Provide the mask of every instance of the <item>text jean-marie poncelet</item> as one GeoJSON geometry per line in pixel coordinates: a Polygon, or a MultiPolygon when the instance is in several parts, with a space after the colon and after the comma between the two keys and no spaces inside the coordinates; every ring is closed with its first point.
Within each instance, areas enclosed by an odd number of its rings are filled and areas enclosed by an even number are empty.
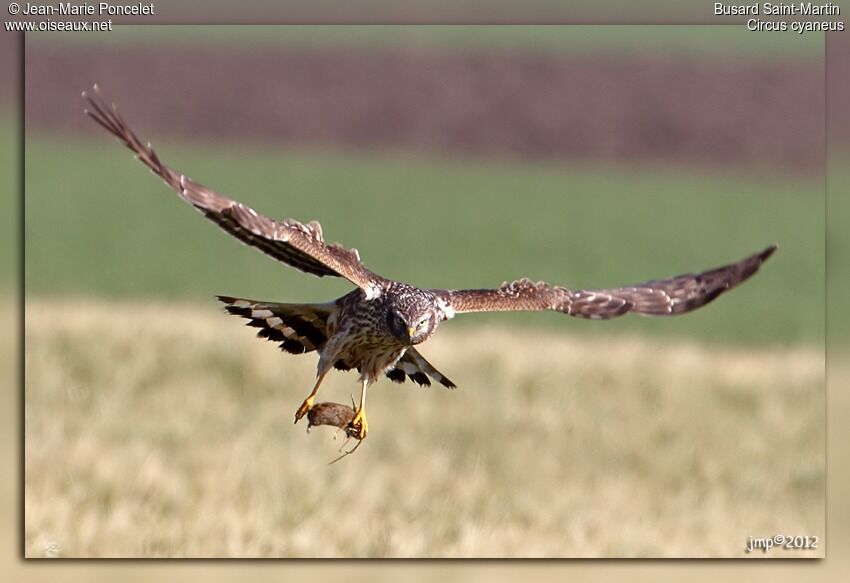
{"type": "Polygon", "coordinates": [[[154,3],[114,4],[105,2],[76,4],[69,2],[52,4],[22,4],[19,14],[29,16],[122,16],[155,15],[154,3]]]}

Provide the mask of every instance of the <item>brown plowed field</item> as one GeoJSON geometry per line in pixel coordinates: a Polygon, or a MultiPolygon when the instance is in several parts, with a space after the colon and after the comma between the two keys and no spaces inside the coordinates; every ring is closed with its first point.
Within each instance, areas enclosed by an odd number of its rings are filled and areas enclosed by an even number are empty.
{"type": "Polygon", "coordinates": [[[822,166],[824,135],[824,79],[821,65],[776,61],[744,62],[686,59],[492,55],[280,50],[256,52],[213,52],[196,49],[115,47],[102,49],[32,45],[26,53],[26,109],[28,130],[93,130],[80,113],[79,92],[97,81],[145,135],[204,139],[229,138],[272,140],[291,145],[374,147],[564,159],[577,158],[614,161],[643,161],[776,167],[817,172],[822,166]]]}

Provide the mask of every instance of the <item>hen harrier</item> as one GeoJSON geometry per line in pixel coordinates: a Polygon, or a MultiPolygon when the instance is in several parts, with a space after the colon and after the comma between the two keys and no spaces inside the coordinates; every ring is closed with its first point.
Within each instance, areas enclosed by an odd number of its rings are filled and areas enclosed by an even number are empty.
{"type": "Polygon", "coordinates": [[[365,411],[367,387],[384,375],[401,384],[407,377],[421,385],[430,385],[432,380],[452,389],[456,385],[436,369],[414,348],[432,336],[441,322],[461,313],[471,312],[552,310],[575,317],[602,320],[632,313],[660,316],[678,315],[699,308],[751,277],[776,249],[776,245],[731,264],[703,272],[611,289],[578,290],[522,279],[491,289],[444,290],[419,288],[379,276],[364,266],[356,250],[324,242],[321,226],[315,221],[305,224],[293,219],[273,220],[240,203],[223,196],[163,164],[149,144],[143,144],[118,114],[114,104],[108,107],[95,84],[92,94],[82,93],[90,106],[84,112],[116,137],[185,201],[234,237],[280,261],[313,275],[343,277],[357,288],[333,302],[313,304],[289,304],[219,296],[229,313],[246,318],[249,326],[259,328],[258,336],[279,343],[282,350],[295,354],[317,351],[319,358],[316,384],[295,414],[296,423],[312,409],[322,380],[332,368],[343,370],[357,369],[360,374],[360,403],[347,428],[348,435],[362,441],[369,431],[365,411]]]}

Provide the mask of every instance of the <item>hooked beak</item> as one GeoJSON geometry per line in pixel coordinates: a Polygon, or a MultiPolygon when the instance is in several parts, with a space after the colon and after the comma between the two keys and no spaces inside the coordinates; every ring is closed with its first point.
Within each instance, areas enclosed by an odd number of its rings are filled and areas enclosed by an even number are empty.
{"type": "Polygon", "coordinates": [[[415,334],[415,328],[413,327],[408,327],[407,329],[408,337],[408,341],[411,341],[415,334]]]}

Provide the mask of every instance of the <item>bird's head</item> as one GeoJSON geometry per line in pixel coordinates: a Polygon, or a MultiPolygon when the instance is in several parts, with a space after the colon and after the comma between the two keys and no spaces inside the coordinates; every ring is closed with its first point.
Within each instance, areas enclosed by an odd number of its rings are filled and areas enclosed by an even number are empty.
{"type": "Polygon", "coordinates": [[[439,323],[436,313],[431,305],[425,302],[414,302],[409,304],[396,305],[388,311],[388,323],[390,331],[398,340],[407,345],[414,345],[422,343],[430,337],[436,329],[439,323]]]}

